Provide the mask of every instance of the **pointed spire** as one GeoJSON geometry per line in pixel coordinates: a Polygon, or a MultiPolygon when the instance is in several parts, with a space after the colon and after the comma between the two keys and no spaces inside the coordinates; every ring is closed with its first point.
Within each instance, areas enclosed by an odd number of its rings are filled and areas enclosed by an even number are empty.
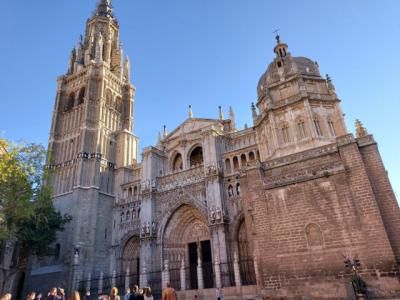
{"type": "Polygon", "coordinates": [[[188,110],[188,118],[191,119],[193,118],[193,113],[191,105],[189,105],[188,110]]]}
{"type": "Polygon", "coordinates": [[[363,137],[368,135],[368,133],[366,129],[363,125],[361,121],[358,119],[355,120],[356,137],[359,138],[363,137]]]}
{"type": "Polygon", "coordinates": [[[157,140],[157,145],[161,143],[161,138],[162,140],[161,136],[161,132],[159,130],[157,140]]]}
{"type": "Polygon", "coordinates": [[[234,130],[235,128],[235,118],[233,109],[230,105],[229,110],[229,118],[231,121],[231,129],[234,130]]]}
{"type": "Polygon", "coordinates": [[[253,120],[254,121],[256,120],[258,116],[257,115],[256,107],[255,107],[254,103],[251,103],[251,107],[253,120]]]}
{"type": "Polygon", "coordinates": [[[163,130],[163,138],[166,138],[168,134],[167,130],[166,125],[164,125],[163,130]]]}
{"type": "Polygon", "coordinates": [[[98,16],[109,17],[113,17],[112,12],[111,0],[100,0],[97,6],[96,15],[98,16]]]}
{"type": "Polygon", "coordinates": [[[219,118],[220,120],[224,120],[224,115],[222,109],[221,105],[220,107],[219,105],[219,118]]]}
{"type": "Polygon", "coordinates": [[[126,56],[124,64],[124,71],[123,75],[126,81],[130,81],[130,60],[128,56],[126,56]]]}

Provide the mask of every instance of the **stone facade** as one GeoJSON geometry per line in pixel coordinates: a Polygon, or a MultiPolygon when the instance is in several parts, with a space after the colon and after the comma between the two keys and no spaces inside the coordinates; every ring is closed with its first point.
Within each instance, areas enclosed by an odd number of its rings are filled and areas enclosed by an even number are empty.
{"type": "Polygon", "coordinates": [[[130,65],[128,57],[123,61],[118,22],[113,16],[109,1],[103,0],[87,23],[86,34],[72,51],[67,74],[59,78],[49,145],[52,157],[49,167],[56,169],[52,181],[55,205],[61,211],[73,215],[73,220],[59,236],[57,244],[59,251],[56,256],[40,261],[33,260],[27,282],[27,289],[42,284],[100,291],[107,285],[121,286],[137,283],[161,288],[168,281],[173,282],[183,298],[193,297],[194,290],[205,299],[211,295],[209,288],[220,287],[226,299],[257,298],[351,299],[350,276],[344,265],[345,257],[358,257],[361,262],[360,272],[370,287],[371,295],[383,297],[399,295],[398,264],[400,257],[400,213],[374,138],[357,122],[357,138],[347,131],[337,94],[331,80],[320,76],[318,64],[307,58],[292,56],[278,36],[274,50],[276,57],[258,83],[258,97],[256,105],[252,104],[253,126],[240,130],[236,130],[233,109],[226,120],[221,111],[219,119],[194,118],[190,108],[188,118],[169,135],[165,129],[157,144],[143,149],[141,163],[137,160],[138,140],[133,131],[133,108],[135,88],[130,82],[130,65]]]}

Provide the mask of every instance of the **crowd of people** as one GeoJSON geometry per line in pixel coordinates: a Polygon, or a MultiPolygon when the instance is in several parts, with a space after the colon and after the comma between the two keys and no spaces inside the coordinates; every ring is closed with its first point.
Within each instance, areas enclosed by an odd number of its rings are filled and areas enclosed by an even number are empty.
{"type": "MultiPolygon", "coordinates": [[[[139,288],[137,284],[132,287],[127,289],[124,296],[120,296],[116,287],[112,288],[109,294],[107,293],[103,293],[99,294],[97,298],[92,298],[90,291],[87,291],[81,296],[79,292],[77,291],[72,292],[68,300],[154,300],[151,289],[150,287],[139,288]]],[[[32,292],[28,293],[25,300],[67,300],[66,294],[63,288],[54,288],[49,289],[50,290],[45,297],[40,293],[32,292]]],[[[173,287],[168,283],[166,287],[162,292],[162,300],[177,300],[177,296],[173,287]]],[[[9,292],[1,296],[0,300],[14,300],[9,292]]]]}

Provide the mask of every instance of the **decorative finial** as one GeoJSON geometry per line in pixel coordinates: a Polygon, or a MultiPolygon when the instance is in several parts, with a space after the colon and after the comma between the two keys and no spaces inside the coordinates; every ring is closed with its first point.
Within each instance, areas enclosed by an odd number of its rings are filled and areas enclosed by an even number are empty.
{"type": "Polygon", "coordinates": [[[130,81],[130,60],[128,56],[126,56],[124,64],[124,75],[123,73],[125,80],[130,81]]]}
{"type": "Polygon", "coordinates": [[[230,105],[229,110],[229,118],[231,122],[231,129],[234,130],[235,128],[235,117],[234,112],[232,107],[230,105]]]}
{"type": "Polygon", "coordinates": [[[329,82],[331,82],[331,78],[330,78],[329,74],[326,74],[326,80],[329,82]]]}
{"type": "Polygon", "coordinates": [[[163,136],[165,139],[168,134],[167,130],[166,125],[164,125],[163,130],[163,136]]]}
{"type": "Polygon", "coordinates": [[[361,121],[358,119],[355,120],[356,137],[359,138],[363,137],[368,135],[368,133],[366,129],[363,125],[361,121]]]}
{"type": "Polygon", "coordinates": [[[219,105],[219,119],[222,120],[224,119],[224,115],[222,109],[221,105],[220,107],[219,105]]]}
{"type": "Polygon", "coordinates": [[[192,119],[193,118],[193,114],[191,105],[189,105],[188,110],[188,115],[189,119],[192,119]]]}
{"type": "Polygon", "coordinates": [[[162,140],[161,136],[161,132],[159,130],[157,140],[157,144],[160,144],[161,142],[161,138],[162,140]]]}
{"type": "Polygon", "coordinates": [[[273,31],[274,35],[275,33],[275,38],[277,42],[278,45],[280,42],[280,35],[279,37],[278,32],[281,30],[279,28],[273,31]]]}
{"type": "Polygon", "coordinates": [[[253,102],[252,101],[251,106],[253,121],[254,121],[256,120],[258,116],[257,115],[256,107],[255,106],[253,102]]]}
{"type": "Polygon", "coordinates": [[[246,122],[244,125],[244,129],[248,129],[248,126],[246,122]]]}

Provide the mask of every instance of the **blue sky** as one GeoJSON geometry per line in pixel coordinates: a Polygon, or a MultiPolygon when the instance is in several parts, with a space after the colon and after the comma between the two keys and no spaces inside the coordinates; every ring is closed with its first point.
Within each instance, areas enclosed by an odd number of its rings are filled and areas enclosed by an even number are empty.
{"type": "MultiPolygon", "coordinates": [[[[229,105],[234,108],[238,127],[243,127],[245,123],[251,124],[250,103],[256,100],[256,86],[259,78],[274,56],[272,49],[275,43],[273,31],[279,27],[281,39],[289,45],[289,51],[295,56],[305,56],[318,61],[322,75],[328,73],[331,77],[341,100],[349,131],[354,131],[354,120],[359,117],[378,142],[381,153],[396,193],[400,196],[400,161],[397,156],[400,138],[398,121],[400,104],[399,82],[400,58],[400,1],[394,0],[367,1],[359,0],[312,1],[222,0],[113,0],[114,10],[120,23],[124,52],[130,56],[132,68],[131,77],[137,89],[135,108],[135,132],[140,138],[141,147],[156,143],[157,132],[166,124],[170,131],[187,117],[187,105],[192,104],[195,117],[217,117],[219,104],[223,107],[227,116],[229,105]]],[[[56,77],[66,72],[70,50],[84,31],[86,20],[95,8],[96,0],[19,0],[3,1],[0,15],[6,30],[2,31],[0,50],[1,63],[0,74],[1,105],[0,136],[10,139],[47,143],[56,89],[56,77]]]]}

